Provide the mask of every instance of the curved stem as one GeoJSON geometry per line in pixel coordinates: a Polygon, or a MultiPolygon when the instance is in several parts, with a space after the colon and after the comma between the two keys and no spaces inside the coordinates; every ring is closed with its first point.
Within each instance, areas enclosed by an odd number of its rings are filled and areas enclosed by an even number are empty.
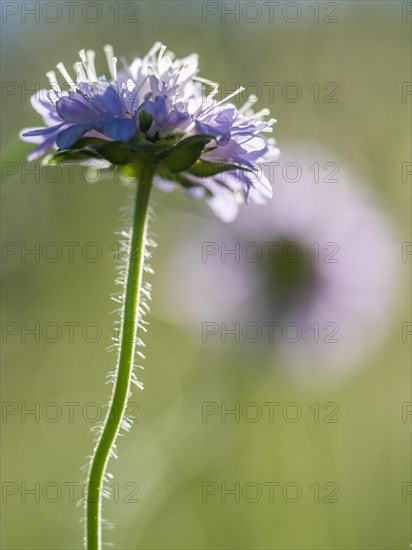
{"type": "Polygon", "coordinates": [[[127,259],[127,269],[123,310],[121,324],[119,357],[116,372],[116,378],[110,406],[100,437],[94,451],[89,473],[86,504],[86,537],[88,550],[100,550],[102,546],[102,500],[103,486],[107,464],[113,450],[121,425],[129,396],[134,362],[136,336],[139,319],[139,311],[147,227],[149,199],[152,185],[153,170],[150,165],[145,168],[137,187],[132,227],[131,246],[127,259]]]}

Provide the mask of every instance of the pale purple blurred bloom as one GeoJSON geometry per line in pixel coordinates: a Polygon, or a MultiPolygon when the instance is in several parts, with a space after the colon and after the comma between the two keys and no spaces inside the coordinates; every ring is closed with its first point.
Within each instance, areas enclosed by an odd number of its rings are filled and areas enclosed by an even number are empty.
{"type": "MultiPolygon", "coordinates": [[[[44,127],[23,129],[20,135],[21,139],[37,144],[37,148],[28,156],[29,160],[37,159],[53,148],[64,150],[70,149],[82,138],[98,138],[108,141],[121,142],[134,152],[137,138],[146,140],[153,144],[162,144],[162,140],[175,137],[177,142],[199,134],[211,137],[199,158],[218,167],[225,164],[225,174],[208,174],[202,178],[187,167],[172,178],[168,173],[167,179],[156,174],[155,184],[162,189],[169,191],[172,184],[181,183],[194,198],[204,198],[219,217],[225,221],[232,221],[237,213],[239,202],[251,200],[259,202],[272,195],[271,185],[259,168],[259,164],[275,160],[279,154],[274,140],[263,136],[272,130],[274,119],[262,120],[269,112],[266,108],[255,114],[251,108],[257,99],[253,97],[239,110],[227,100],[243,91],[243,87],[219,102],[214,99],[220,89],[216,83],[198,77],[198,57],[194,54],[179,60],[160,43],[156,43],[145,57],[135,59],[130,65],[122,58],[122,68],[118,69],[112,46],[104,46],[110,77],[98,76],[94,63],[95,53],[91,50],[78,52],[81,60],[73,65],[77,76],[73,78],[62,63],[56,64],[67,89],[62,89],[54,71],[47,72],[51,89],[38,92],[31,99],[33,108],[43,117],[44,127]],[[141,116],[145,112],[149,117],[142,122],[141,116]],[[210,87],[208,93],[204,94],[204,86],[210,87]]],[[[107,166],[107,162],[102,160],[102,166],[107,166]]]]}
{"type": "MultiPolygon", "coordinates": [[[[315,369],[345,370],[360,363],[368,352],[384,340],[395,300],[398,258],[392,225],[369,191],[347,172],[342,164],[327,153],[292,147],[281,158],[280,166],[274,170],[274,199],[263,208],[250,207],[231,227],[221,228],[209,221],[189,222],[188,227],[199,226],[199,233],[187,232],[178,253],[174,252],[164,272],[168,282],[167,294],[158,303],[158,314],[171,322],[187,323],[198,328],[205,322],[225,323],[231,329],[237,321],[243,326],[248,323],[278,323],[272,348],[277,358],[294,370],[312,375],[315,369]],[[282,251],[282,244],[274,248],[265,243],[298,243],[303,259],[295,264],[297,269],[283,281],[276,272],[281,260],[269,261],[268,250],[282,251]],[[313,164],[318,161],[321,169],[330,160],[340,166],[333,182],[314,181],[313,164]],[[302,169],[302,179],[293,183],[282,178],[282,167],[289,162],[297,163],[302,169]],[[302,336],[294,343],[282,338],[282,328],[289,323],[297,325],[302,329],[302,336]],[[263,254],[262,259],[248,262],[246,255],[253,259],[259,249],[263,254]],[[230,251],[235,250],[238,242],[241,248],[240,261],[230,251]],[[227,248],[226,261],[222,263],[222,248],[227,248]],[[315,330],[318,330],[319,342],[315,342],[315,330]],[[182,274],[181,265],[188,266],[182,274]],[[249,249],[242,248],[252,242],[249,249]]],[[[268,331],[263,326],[262,339],[254,345],[258,348],[268,342],[268,331]]],[[[211,344],[220,341],[220,333],[207,341],[211,344]]],[[[294,249],[292,244],[289,251],[293,259],[294,249]]],[[[290,339],[295,334],[291,326],[290,339]]],[[[293,269],[293,262],[285,265],[293,269]]],[[[234,342],[230,335],[226,341],[234,342]]]]}

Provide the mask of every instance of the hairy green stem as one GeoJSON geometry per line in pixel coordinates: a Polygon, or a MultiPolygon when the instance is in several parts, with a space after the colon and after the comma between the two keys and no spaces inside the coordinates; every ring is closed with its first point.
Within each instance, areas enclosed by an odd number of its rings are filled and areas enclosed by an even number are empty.
{"type": "Polygon", "coordinates": [[[117,436],[121,426],[129,395],[133,370],[136,344],[136,336],[139,323],[139,306],[141,298],[141,290],[148,219],[148,210],[153,174],[153,167],[149,164],[145,169],[138,183],[137,188],[132,226],[131,247],[127,256],[127,268],[123,309],[119,342],[120,347],[114,389],[108,413],[91,462],[86,499],[86,528],[87,550],[100,550],[102,546],[102,507],[103,485],[108,461],[113,451],[117,436]]]}

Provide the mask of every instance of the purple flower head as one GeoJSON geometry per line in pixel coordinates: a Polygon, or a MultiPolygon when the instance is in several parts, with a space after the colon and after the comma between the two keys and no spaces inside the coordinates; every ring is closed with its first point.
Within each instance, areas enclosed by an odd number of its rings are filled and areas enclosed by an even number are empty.
{"type": "Polygon", "coordinates": [[[221,344],[224,330],[228,330],[226,342],[240,346],[257,338],[253,351],[256,362],[258,349],[266,349],[262,344],[268,345],[275,362],[279,361],[306,378],[324,370],[344,371],[359,364],[373,347],[383,340],[396,300],[396,241],[391,223],[377,205],[373,195],[356,182],[333,155],[321,150],[294,146],[284,152],[281,164],[274,168],[274,200],[263,209],[253,206],[232,225],[224,230],[212,222],[199,220],[180,220],[181,230],[187,237],[174,240],[182,243],[179,254],[174,251],[159,273],[168,273],[167,296],[159,283],[160,297],[157,314],[171,322],[188,324],[200,331],[208,323],[207,343],[221,344]],[[198,227],[198,232],[191,232],[187,239],[188,227],[198,227]],[[180,265],[190,265],[190,271],[181,272],[180,265]],[[179,276],[170,277],[170,272],[179,272],[179,276]]]}
{"type": "Polygon", "coordinates": [[[218,91],[218,85],[198,77],[198,59],[195,54],[179,60],[161,44],[157,42],[144,58],[136,58],[130,65],[122,59],[122,69],[118,70],[112,46],[104,46],[110,77],[97,75],[93,51],[80,50],[80,61],[74,64],[76,79],[72,77],[61,62],[57,66],[65,85],[61,87],[53,70],[47,73],[51,89],[38,92],[31,98],[32,106],[43,117],[44,127],[23,129],[21,139],[38,144],[28,160],[38,159],[52,149],[59,150],[47,161],[56,162],[88,162],[94,158],[113,165],[133,165],[139,174],[140,164],[150,162],[156,165],[155,184],[166,190],[179,183],[195,198],[203,197],[217,214],[227,222],[236,216],[238,203],[252,198],[256,203],[271,195],[271,187],[258,164],[275,160],[278,155],[275,140],[264,137],[275,121],[262,119],[270,113],[265,109],[255,114],[251,108],[256,99],[252,97],[240,110],[227,101],[244,89],[242,88],[221,102],[214,99],[218,91]],[[205,97],[204,86],[211,86],[211,91],[205,97]]]}

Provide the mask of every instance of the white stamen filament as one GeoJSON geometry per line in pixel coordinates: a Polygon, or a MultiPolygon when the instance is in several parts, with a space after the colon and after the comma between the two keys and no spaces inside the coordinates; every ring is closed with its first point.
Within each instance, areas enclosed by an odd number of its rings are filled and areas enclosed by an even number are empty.
{"type": "Polygon", "coordinates": [[[82,62],[85,67],[87,66],[87,61],[86,54],[84,49],[81,49],[79,52],[79,57],[80,57],[82,62]]]}
{"type": "Polygon", "coordinates": [[[116,81],[117,79],[117,58],[115,57],[114,56],[112,60],[113,72],[113,80],[116,81]]]}
{"type": "Polygon", "coordinates": [[[206,102],[207,102],[212,99],[213,99],[213,98],[219,91],[219,89],[217,88],[213,90],[212,90],[206,98],[206,102]]]}
{"type": "Polygon", "coordinates": [[[52,88],[55,92],[60,93],[61,91],[61,89],[57,81],[57,79],[56,75],[54,71],[50,71],[46,73],[46,76],[48,79],[52,88]]]}
{"type": "Polygon", "coordinates": [[[232,98],[238,95],[246,89],[242,86],[235,91],[225,98],[216,103],[216,107],[226,102],[232,98]]]}
{"type": "Polygon", "coordinates": [[[273,118],[269,120],[268,120],[265,128],[261,130],[261,132],[270,133],[274,132],[272,127],[277,121],[277,120],[273,118]]]}
{"type": "Polygon", "coordinates": [[[110,45],[106,45],[103,47],[106,57],[106,59],[110,74],[113,80],[115,80],[115,73],[113,69],[113,64],[114,54],[113,47],[110,45]]]}
{"type": "Polygon", "coordinates": [[[69,86],[71,90],[74,90],[76,86],[75,82],[72,79],[65,67],[63,63],[59,62],[56,66],[66,81],[69,86]]]}
{"type": "Polygon", "coordinates": [[[243,114],[244,113],[249,110],[249,108],[255,104],[258,100],[257,96],[255,95],[250,95],[244,105],[239,109],[239,113],[243,114]]]}
{"type": "Polygon", "coordinates": [[[151,49],[149,51],[146,57],[148,58],[151,57],[156,54],[158,50],[162,47],[162,43],[159,41],[157,42],[155,42],[155,43],[151,49]]]}
{"type": "Polygon", "coordinates": [[[97,80],[97,76],[96,73],[94,63],[95,52],[91,50],[86,51],[83,49],[78,52],[87,75],[86,80],[93,81],[97,80]]]}
{"type": "Polygon", "coordinates": [[[206,96],[205,100],[203,100],[202,105],[200,105],[195,114],[198,114],[204,107],[203,103],[207,103],[206,104],[218,93],[219,89],[219,84],[213,81],[206,79],[203,78],[196,75],[192,79],[201,83],[212,87],[212,91],[206,96]]]}
{"type": "Polygon", "coordinates": [[[95,52],[92,50],[87,50],[86,53],[89,71],[89,78],[93,80],[98,80],[97,75],[95,67],[95,52]]]}
{"type": "Polygon", "coordinates": [[[213,81],[200,77],[196,75],[196,76],[192,77],[194,78],[192,79],[200,82],[206,85],[208,85],[217,90],[219,89],[219,84],[213,81]]]}
{"type": "Polygon", "coordinates": [[[77,76],[77,81],[79,82],[83,80],[87,80],[87,76],[83,66],[82,62],[76,62],[73,66],[77,76]]]}
{"type": "Polygon", "coordinates": [[[178,67],[172,83],[171,86],[171,87],[175,86],[178,81],[180,78],[182,72],[186,67],[185,63],[178,66],[178,67]]]}
{"type": "Polygon", "coordinates": [[[259,111],[253,114],[251,114],[249,118],[252,119],[259,119],[270,114],[270,110],[268,108],[264,108],[259,111]]]}
{"type": "Polygon", "coordinates": [[[166,46],[162,44],[160,48],[160,50],[158,56],[158,63],[160,66],[160,63],[167,48],[166,46]]]}

